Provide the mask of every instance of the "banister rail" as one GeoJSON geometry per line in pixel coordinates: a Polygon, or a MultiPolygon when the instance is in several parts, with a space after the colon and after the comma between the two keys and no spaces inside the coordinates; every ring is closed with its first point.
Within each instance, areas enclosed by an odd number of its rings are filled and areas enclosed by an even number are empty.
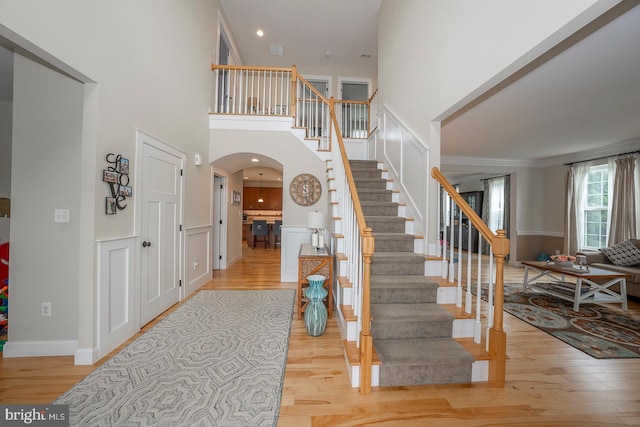
{"type": "MultiPolygon", "coordinates": [[[[318,149],[322,151],[331,151],[331,120],[329,114],[329,100],[298,73],[296,66],[288,67],[266,67],[211,64],[211,68],[215,75],[213,101],[210,110],[210,114],[275,116],[293,117],[295,126],[306,129],[306,138],[318,140],[318,149]]],[[[371,114],[377,104],[377,89],[369,100],[360,101],[337,100],[336,114],[341,135],[345,138],[367,139],[373,130],[371,123],[371,114]]]]}
{"type": "MultiPolygon", "coordinates": [[[[493,296],[493,307],[489,310],[493,312],[493,317],[490,321],[490,327],[488,335],[489,371],[489,382],[496,387],[504,387],[506,366],[506,334],[503,329],[504,283],[504,264],[506,257],[509,253],[510,244],[504,230],[497,230],[495,235],[489,228],[453,187],[439,170],[435,166],[431,172],[432,177],[437,180],[454,202],[468,218],[471,223],[486,240],[490,245],[492,254],[496,264],[495,290],[493,296]]],[[[480,289],[476,298],[480,300],[480,289]]],[[[491,283],[491,273],[488,279],[491,283]]],[[[480,256],[478,259],[480,264],[480,256]]]]}
{"type": "Polygon", "coordinates": [[[358,236],[352,236],[360,239],[360,255],[361,259],[352,261],[362,263],[362,282],[360,286],[359,322],[361,326],[359,337],[360,381],[359,390],[361,394],[371,394],[371,372],[373,356],[373,342],[371,332],[370,297],[371,258],[374,252],[375,244],[372,230],[367,225],[359,198],[343,139],[338,131],[339,125],[335,110],[335,101],[332,97],[329,104],[331,120],[336,133],[340,155],[340,159],[344,169],[348,188],[348,196],[351,200],[358,230],[358,236]]]}

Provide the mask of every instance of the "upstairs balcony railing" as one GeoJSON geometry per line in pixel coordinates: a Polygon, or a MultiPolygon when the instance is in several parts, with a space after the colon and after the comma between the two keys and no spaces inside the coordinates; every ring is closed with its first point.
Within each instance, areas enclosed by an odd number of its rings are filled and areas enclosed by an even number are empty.
{"type": "MultiPolygon", "coordinates": [[[[215,79],[213,101],[210,113],[216,114],[263,116],[288,116],[293,118],[295,127],[306,129],[306,138],[318,140],[318,150],[329,151],[331,148],[331,131],[332,123],[329,112],[329,100],[324,96],[297,72],[296,66],[288,68],[217,65],[213,64],[212,69],[215,79]]],[[[364,101],[336,101],[336,109],[341,137],[346,138],[367,139],[373,129],[371,115],[376,97],[375,92],[371,99],[364,101]]]]}

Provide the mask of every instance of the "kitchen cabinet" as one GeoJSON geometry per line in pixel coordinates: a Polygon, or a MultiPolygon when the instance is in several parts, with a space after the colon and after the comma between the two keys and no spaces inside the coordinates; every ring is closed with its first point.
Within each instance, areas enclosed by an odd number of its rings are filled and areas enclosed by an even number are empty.
{"type": "Polygon", "coordinates": [[[243,210],[274,210],[281,211],[283,203],[282,202],[283,189],[275,187],[265,187],[261,188],[257,187],[243,187],[243,210]],[[258,199],[262,193],[263,203],[259,203],[258,199]]]}

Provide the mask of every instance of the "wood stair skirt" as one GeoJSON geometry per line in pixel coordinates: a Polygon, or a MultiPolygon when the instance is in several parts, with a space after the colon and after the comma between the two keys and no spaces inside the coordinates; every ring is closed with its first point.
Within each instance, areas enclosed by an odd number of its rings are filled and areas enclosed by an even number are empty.
{"type": "Polygon", "coordinates": [[[423,384],[458,384],[471,382],[474,357],[452,338],[454,316],[437,304],[437,284],[425,277],[425,256],[414,253],[414,236],[405,233],[405,219],[398,216],[398,203],[392,202],[392,191],[388,189],[377,161],[350,161],[351,166],[367,224],[372,228],[375,240],[375,252],[372,258],[371,271],[371,300],[372,332],[374,348],[380,361],[379,386],[399,386],[423,384]]]}

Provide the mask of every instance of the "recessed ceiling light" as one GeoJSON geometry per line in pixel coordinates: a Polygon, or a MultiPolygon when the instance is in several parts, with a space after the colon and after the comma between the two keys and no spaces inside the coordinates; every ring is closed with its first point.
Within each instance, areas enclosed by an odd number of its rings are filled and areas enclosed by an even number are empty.
{"type": "Polygon", "coordinates": [[[256,158],[252,158],[251,161],[254,162],[258,162],[260,161],[256,158]]]}
{"type": "Polygon", "coordinates": [[[244,179],[247,180],[250,178],[247,176],[245,176],[244,179]]]}
{"type": "Polygon", "coordinates": [[[258,31],[257,29],[257,33],[256,31],[257,36],[262,37],[264,36],[264,32],[260,29],[258,31]]]}

